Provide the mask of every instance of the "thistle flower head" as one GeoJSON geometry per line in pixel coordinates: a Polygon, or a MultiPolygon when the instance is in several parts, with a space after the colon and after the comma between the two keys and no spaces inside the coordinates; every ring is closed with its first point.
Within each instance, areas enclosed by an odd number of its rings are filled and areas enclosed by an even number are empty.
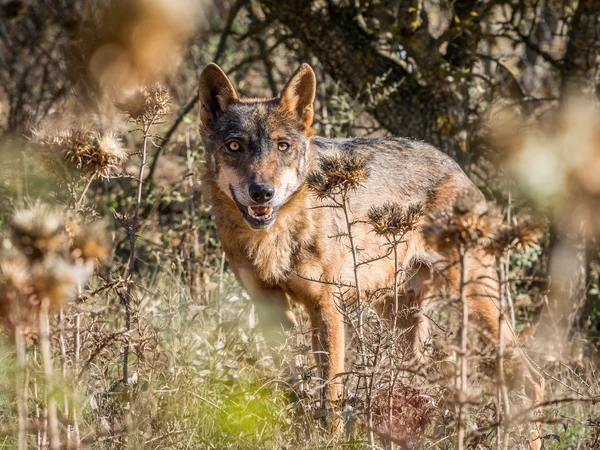
{"type": "Polygon", "coordinates": [[[82,225],[75,223],[69,223],[68,230],[71,240],[71,257],[77,262],[85,262],[102,261],[106,259],[108,255],[108,249],[107,238],[102,222],[97,222],[92,224],[82,225]]]}
{"type": "Polygon", "coordinates": [[[383,434],[390,434],[398,440],[413,439],[432,421],[434,410],[434,404],[431,397],[426,395],[421,391],[412,387],[402,384],[396,384],[393,389],[385,388],[379,390],[374,394],[373,403],[374,428],[383,434]],[[391,427],[390,426],[389,417],[393,417],[391,427]],[[394,402],[389,402],[391,397],[394,402]],[[391,404],[392,406],[392,411],[389,410],[391,404]]]}
{"type": "Polygon", "coordinates": [[[334,155],[321,158],[319,165],[319,170],[308,177],[308,185],[318,198],[324,198],[337,195],[350,190],[355,190],[361,186],[368,178],[369,172],[366,162],[364,159],[346,154],[339,153],[334,155]]]}
{"type": "Polygon", "coordinates": [[[65,237],[63,233],[65,220],[62,216],[55,211],[47,207],[38,204],[29,209],[21,210],[16,212],[9,223],[10,239],[13,245],[19,249],[28,257],[34,260],[37,260],[50,253],[59,251],[63,246],[65,241],[65,237]]]}
{"type": "Polygon", "coordinates": [[[123,147],[120,139],[113,132],[107,132],[103,134],[93,131],[88,131],[81,128],[72,128],[53,133],[34,132],[34,137],[42,147],[55,154],[59,154],[68,162],[76,167],[87,175],[99,178],[108,178],[128,156],[127,150],[123,147]]]}
{"type": "Polygon", "coordinates": [[[5,240],[4,248],[0,256],[0,283],[3,292],[6,296],[7,290],[18,290],[27,284],[30,277],[30,270],[27,257],[21,252],[12,247],[9,241],[5,240]]]}
{"type": "Polygon", "coordinates": [[[85,267],[81,265],[65,259],[57,255],[52,255],[31,267],[31,284],[37,297],[41,299],[45,298],[49,300],[49,310],[55,311],[61,308],[65,302],[73,300],[76,295],[78,285],[84,282],[87,278],[87,272],[85,267]]]}
{"type": "Polygon", "coordinates": [[[140,87],[129,90],[125,92],[123,101],[115,103],[118,108],[127,115],[127,119],[139,123],[145,123],[150,122],[169,113],[171,104],[171,98],[167,89],[158,83],[148,87],[140,87]]]}
{"type": "Polygon", "coordinates": [[[29,282],[31,278],[30,265],[26,256],[21,252],[12,247],[7,239],[4,244],[4,248],[0,254],[0,321],[5,328],[11,328],[16,324],[31,320],[36,320],[31,316],[32,300],[32,289],[29,282]]]}
{"type": "Polygon", "coordinates": [[[440,249],[461,246],[467,248],[486,244],[501,222],[500,218],[495,209],[491,209],[488,205],[478,194],[465,194],[457,199],[452,209],[441,210],[430,216],[429,224],[424,227],[424,236],[429,244],[440,249]]]}
{"type": "Polygon", "coordinates": [[[537,244],[542,236],[542,231],[539,224],[529,217],[523,217],[511,224],[502,223],[492,234],[487,245],[485,246],[485,250],[489,253],[498,256],[502,255],[507,250],[512,248],[519,251],[523,251],[537,244]]]}
{"type": "Polygon", "coordinates": [[[368,213],[368,219],[376,234],[382,236],[402,236],[409,231],[413,231],[417,229],[419,221],[423,214],[423,206],[419,203],[412,204],[405,208],[396,203],[387,203],[381,206],[371,208],[368,213]]]}
{"type": "Polygon", "coordinates": [[[49,306],[50,311],[57,311],[64,303],[74,300],[79,286],[87,279],[94,267],[92,261],[104,258],[107,254],[106,238],[99,224],[83,225],[67,222],[63,216],[47,206],[38,204],[29,209],[16,212],[9,222],[7,236],[0,249],[0,322],[8,329],[18,325],[33,329],[37,328],[37,319],[42,301],[49,306]]]}

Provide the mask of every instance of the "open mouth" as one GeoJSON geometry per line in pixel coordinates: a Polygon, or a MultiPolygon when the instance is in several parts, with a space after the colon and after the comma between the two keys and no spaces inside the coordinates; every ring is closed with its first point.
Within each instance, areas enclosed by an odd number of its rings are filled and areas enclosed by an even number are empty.
{"type": "Polygon", "coordinates": [[[267,228],[275,221],[276,213],[276,209],[270,206],[245,206],[238,204],[238,206],[242,212],[245,219],[253,228],[257,228],[262,229],[267,228]]]}
{"type": "Polygon", "coordinates": [[[233,190],[231,190],[234,201],[242,213],[245,220],[252,228],[259,229],[265,229],[270,227],[274,223],[279,207],[263,205],[259,205],[247,206],[240,203],[235,196],[233,190]]]}

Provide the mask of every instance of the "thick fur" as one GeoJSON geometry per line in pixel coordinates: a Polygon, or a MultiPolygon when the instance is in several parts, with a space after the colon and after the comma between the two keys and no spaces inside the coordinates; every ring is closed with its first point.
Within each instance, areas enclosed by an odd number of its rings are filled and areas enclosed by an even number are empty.
{"type": "MultiPolygon", "coordinates": [[[[296,303],[304,305],[310,316],[314,330],[313,341],[314,351],[322,354],[321,363],[324,378],[330,381],[326,390],[327,399],[334,401],[341,395],[341,387],[335,375],[344,371],[344,330],[343,319],[334,301],[335,282],[354,285],[353,261],[345,238],[336,238],[347,231],[341,209],[323,207],[329,202],[317,200],[307,189],[306,178],[316,167],[320,156],[339,152],[359,156],[368,162],[370,174],[367,183],[351,195],[349,202],[354,220],[364,219],[371,206],[392,202],[404,205],[420,202],[428,213],[452,207],[457,197],[465,193],[483,196],[454,161],[430,145],[402,138],[373,138],[329,139],[313,136],[312,122],[315,85],[314,72],[305,64],[290,79],[280,98],[265,100],[239,100],[225,74],[215,65],[210,64],[200,78],[201,132],[207,151],[204,184],[211,200],[218,234],[233,269],[255,304],[268,344],[275,345],[283,339],[281,332],[295,324],[289,305],[296,303]],[[249,185],[256,182],[274,185],[275,197],[264,205],[278,208],[274,222],[260,229],[250,225],[242,211],[255,204],[248,194],[249,185]],[[239,150],[232,152],[226,146],[233,139],[240,145],[239,150]],[[291,145],[287,151],[278,151],[282,140],[291,145]]],[[[427,335],[427,321],[418,310],[424,307],[434,290],[457,287],[459,274],[452,271],[437,273],[440,262],[448,257],[428,248],[421,234],[414,232],[406,236],[407,244],[401,247],[401,262],[412,274],[403,287],[403,306],[412,311],[399,319],[399,325],[410,329],[408,336],[410,347],[417,353],[427,335]]],[[[488,342],[498,337],[498,308],[494,303],[498,290],[493,260],[482,254],[469,262],[469,276],[488,281],[469,285],[470,320],[478,324],[488,342]]],[[[393,285],[394,261],[389,257],[359,267],[360,286],[366,292],[393,285]]],[[[532,402],[541,402],[544,381],[518,349],[520,366],[510,383],[514,389],[524,389],[532,402]]],[[[358,222],[353,229],[355,244],[364,259],[385,253],[384,241],[373,233],[368,225],[358,222]]],[[[390,317],[392,299],[384,299],[377,307],[383,316],[390,317]]],[[[530,448],[535,449],[542,447],[537,427],[532,427],[530,448]]],[[[512,330],[506,325],[507,345],[517,345],[512,330]]]]}

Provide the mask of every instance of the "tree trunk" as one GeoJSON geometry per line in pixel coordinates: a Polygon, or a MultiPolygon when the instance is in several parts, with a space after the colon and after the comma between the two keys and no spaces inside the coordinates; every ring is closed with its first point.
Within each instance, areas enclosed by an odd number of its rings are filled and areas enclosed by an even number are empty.
{"type": "Polygon", "coordinates": [[[600,67],[598,55],[600,55],[600,2],[596,0],[580,0],[572,19],[567,48],[564,61],[561,96],[564,98],[571,95],[584,96],[587,100],[594,99],[598,100],[600,81],[600,67]]]}
{"type": "Polygon", "coordinates": [[[461,153],[454,139],[442,136],[437,125],[439,116],[450,114],[457,116],[448,106],[456,102],[448,101],[448,94],[439,89],[426,85],[398,61],[380,52],[375,45],[377,39],[359,24],[359,15],[353,7],[342,7],[329,2],[327,7],[317,7],[313,1],[297,0],[282,2],[274,0],[263,0],[261,3],[269,19],[274,19],[290,29],[291,34],[312,52],[332,78],[339,81],[343,89],[352,96],[356,97],[384,128],[394,134],[424,140],[437,146],[455,158],[460,158],[461,153]],[[372,88],[377,79],[383,81],[372,88]]]}

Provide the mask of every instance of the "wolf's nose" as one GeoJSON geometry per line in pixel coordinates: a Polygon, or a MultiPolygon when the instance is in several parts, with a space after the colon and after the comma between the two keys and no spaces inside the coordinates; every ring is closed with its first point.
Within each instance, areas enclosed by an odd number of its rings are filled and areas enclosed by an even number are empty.
{"type": "Polygon", "coordinates": [[[264,203],[270,200],[274,196],[275,188],[271,185],[266,185],[262,184],[252,183],[249,187],[249,194],[252,199],[258,203],[264,203]]]}

